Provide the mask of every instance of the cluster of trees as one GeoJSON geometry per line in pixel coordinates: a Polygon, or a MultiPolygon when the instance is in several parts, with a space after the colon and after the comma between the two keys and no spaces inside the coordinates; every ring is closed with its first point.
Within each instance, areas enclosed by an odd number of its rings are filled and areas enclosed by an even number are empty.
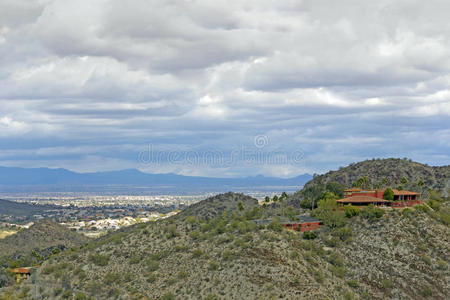
{"type": "Polygon", "coordinates": [[[312,209],[317,208],[319,201],[325,197],[329,197],[330,193],[331,193],[338,199],[343,197],[344,195],[345,186],[339,183],[335,182],[330,182],[325,185],[318,185],[310,186],[306,188],[302,191],[303,199],[301,200],[300,205],[303,208],[312,209]]]}
{"type": "Polygon", "coordinates": [[[273,202],[281,202],[286,199],[288,198],[288,196],[286,192],[282,192],[281,196],[275,195],[272,197],[272,199],[268,196],[265,197],[264,202],[268,203],[272,201],[273,202]]]}

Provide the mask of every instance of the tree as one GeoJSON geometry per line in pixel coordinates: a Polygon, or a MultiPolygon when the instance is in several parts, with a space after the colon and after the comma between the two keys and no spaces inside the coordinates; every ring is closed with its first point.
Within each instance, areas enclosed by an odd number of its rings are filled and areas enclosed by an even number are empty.
{"type": "Polygon", "coordinates": [[[382,179],[382,186],[386,186],[387,184],[387,179],[388,178],[384,177],[382,179]]]}
{"type": "Polygon", "coordinates": [[[278,200],[278,196],[276,195],[274,195],[272,199],[273,202],[277,202],[278,200]]]}
{"type": "Polygon", "coordinates": [[[270,199],[267,195],[264,199],[264,200],[266,203],[270,202],[270,199]]]}
{"type": "Polygon", "coordinates": [[[371,186],[370,179],[366,176],[362,176],[364,177],[360,177],[354,184],[355,187],[358,187],[363,189],[367,189],[371,188],[371,186]]]}
{"type": "Polygon", "coordinates": [[[402,185],[406,185],[408,182],[407,178],[404,176],[401,178],[401,183],[402,185]]]}
{"type": "Polygon", "coordinates": [[[383,194],[383,199],[393,201],[394,199],[394,193],[392,189],[388,187],[389,188],[386,188],[383,194]]]}
{"type": "Polygon", "coordinates": [[[340,227],[344,225],[346,221],[344,212],[337,210],[337,204],[336,200],[338,197],[334,194],[330,192],[326,192],[318,203],[318,208],[313,211],[311,215],[315,216],[321,220],[322,220],[324,224],[332,228],[336,227],[340,227]]]}
{"type": "Polygon", "coordinates": [[[344,195],[345,186],[337,182],[330,182],[326,184],[326,190],[333,193],[339,197],[342,198],[344,195]]]}
{"type": "Polygon", "coordinates": [[[289,197],[288,196],[286,192],[282,192],[281,198],[285,199],[289,197]]]}
{"type": "Polygon", "coordinates": [[[238,206],[239,211],[243,211],[244,209],[243,203],[242,202],[238,202],[237,206],[238,206]]]}

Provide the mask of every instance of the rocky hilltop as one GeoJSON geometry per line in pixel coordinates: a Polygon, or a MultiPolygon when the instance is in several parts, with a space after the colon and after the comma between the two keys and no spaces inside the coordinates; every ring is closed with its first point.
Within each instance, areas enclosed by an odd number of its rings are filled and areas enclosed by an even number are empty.
{"type": "Polygon", "coordinates": [[[310,181],[305,184],[305,188],[315,185],[322,184],[326,184],[330,182],[336,182],[348,187],[353,186],[360,177],[367,177],[369,180],[368,185],[374,188],[377,186],[381,187],[386,186],[396,187],[401,186],[406,189],[417,191],[422,188],[444,190],[450,187],[450,166],[430,166],[406,159],[401,159],[391,158],[389,159],[376,159],[368,160],[352,164],[346,167],[342,167],[336,171],[330,171],[325,174],[316,176],[310,181]],[[418,185],[419,181],[423,181],[423,188],[418,185]]]}

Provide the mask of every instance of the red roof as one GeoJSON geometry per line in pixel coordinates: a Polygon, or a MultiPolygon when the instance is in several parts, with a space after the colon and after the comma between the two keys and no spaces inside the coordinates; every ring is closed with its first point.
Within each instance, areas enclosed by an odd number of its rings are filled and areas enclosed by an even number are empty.
{"type": "Polygon", "coordinates": [[[336,202],[341,203],[383,203],[388,202],[390,201],[374,197],[368,196],[352,196],[350,197],[349,197],[337,200],[336,202]]]}
{"type": "Polygon", "coordinates": [[[358,188],[350,188],[343,191],[346,192],[355,192],[362,191],[362,189],[358,188]]]}
{"type": "Polygon", "coordinates": [[[11,269],[12,274],[13,273],[20,274],[30,274],[30,269],[28,268],[14,268],[16,269],[11,269]]]}
{"type": "Polygon", "coordinates": [[[419,193],[407,191],[405,190],[399,190],[393,189],[394,195],[419,195],[419,193]]]}

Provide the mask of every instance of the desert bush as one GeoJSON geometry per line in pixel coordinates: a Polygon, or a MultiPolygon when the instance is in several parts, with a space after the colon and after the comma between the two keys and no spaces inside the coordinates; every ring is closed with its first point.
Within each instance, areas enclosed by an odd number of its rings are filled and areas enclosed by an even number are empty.
{"type": "Polygon", "coordinates": [[[339,244],[340,240],[340,239],[334,236],[331,237],[322,239],[324,240],[322,241],[324,242],[326,246],[331,247],[335,247],[339,244]]]}
{"type": "Polygon", "coordinates": [[[370,204],[361,211],[361,216],[367,219],[371,220],[375,220],[382,217],[385,213],[385,212],[383,209],[376,207],[372,204],[370,204]]]}
{"type": "Polygon", "coordinates": [[[438,211],[440,210],[442,205],[440,204],[442,203],[436,200],[431,199],[427,201],[427,203],[433,210],[438,211]]]}
{"type": "Polygon", "coordinates": [[[141,257],[140,256],[136,254],[132,254],[130,258],[129,259],[129,263],[132,264],[137,264],[141,261],[141,257]]]}
{"type": "Polygon", "coordinates": [[[303,239],[308,240],[316,239],[317,235],[315,232],[311,231],[305,231],[303,234],[303,239]]]}
{"type": "Polygon", "coordinates": [[[439,259],[438,262],[438,269],[442,270],[446,270],[447,268],[447,262],[441,259],[439,259]]]}
{"type": "Polygon", "coordinates": [[[281,232],[283,230],[283,226],[278,218],[274,218],[267,226],[267,228],[273,231],[277,232],[281,232]]]}
{"type": "Polygon", "coordinates": [[[88,260],[98,266],[104,266],[108,265],[109,261],[109,256],[105,255],[101,255],[101,254],[94,253],[94,254],[89,255],[88,260]]]}
{"type": "Polygon", "coordinates": [[[214,261],[210,261],[208,264],[208,270],[217,270],[218,268],[218,264],[214,261]]]}
{"type": "Polygon", "coordinates": [[[340,255],[334,252],[333,252],[327,257],[328,262],[335,266],[340,267],[344,266],[343,265],[343,261],[340,255]]]}
{"type": "Polygon", "coordinates": [[[350,204],[345,206],[344,207],[344,211],[345,215],[347,218],[351,218],[355,216],[359,215],[360,211],[358,207],[353,206],[350,204]]]}
{"type": "Polygon", "coordinates": [[[159,262],[156,261],[152,259],[148,259],[146,262],[147,270],[151,272],[153,272],[159,269],[159,262]]]}
{"type": "Polygon", "coordinates": [[[177,230],[177,228],[175,224],[171,224],[166,227],[166,229],[167,237],[169,238],[173,238],[179,236],[180,234],[177,230]]]}
{"type": "Polygon", "coordinates": [[[350,239],[353,235],[353,232],[351,228],[347,227],[343,227],[341,228],[337,228],[332,231],[332,235],[339,238],[342,241],[346,241],[350,239]]]}
{"type": "Polygon", "coordinates": [[[198,249],[194,249],[192,252],[192,256],[195,258],[199,258],[203,256],[204,254],[204,253],[201,249],[197,248],[198,249]]]}
{"type": "Polygon", "coordinates": [[[160,300],[175,300],[176,298],[174,294],[170,292],[168,293],[167,293],[160,297],[160,300]]]}
{"type": "Polygon", "coordinates": [[[349,280],[347,281],[347,285],[348,285],[353,288],[358,288],[359,286],[359,284],[357,280],[349,280]]]}
{"type": "Polygon", "coordinates": [[[384,279],[381,281],[381,285],[383,289],[388,290],[393,288],[393,282],[391,280],[387,279],[384,279]]]}
{"type": "Polygon", "coordinates": [[[120,274],[111,272],[108,272],[104,277],[104,282],[107,286],[108,285],[116,283],[120,283],[121,279],[121,278],[120,274]]]}
{"type": "Polygon", "coordinates": [[[188,273],[184,270],[182,270],[178,272],[177,277],[180,279],[184,279],[188,277],[188,273]]]}
{"type": "Polygon", "coordinates": [[[421,293],[424,297],[428,297],[432,296],[432,290],[428,287],[423,287],[420,292],[421,292],[421,293]]]}
{"type": "Polygon", "coordinates": [[[234,254],[233,252],[228,250],[224,250],[222,253],[222,258],[225,260],[232,260],[234,258],[234,254]]]}
{"type": "Polygon", "coordinates": [[[422,259],[427,265],[431,265],[432,263],[432,261],[430,257],[426,255],[423,255],[422,259]]]}
{"type": "Polygon", "coordinates": [[[77,292],[74,297],[74,300],[88,300],[88,298],[85,294],[81,292],[77,292]]]}
{"type": "Polygon", "coordinates": [[[346,271],[344,267],[341,267],[332,265],[329,269],[332,273],[334,275],[340,278],[341,278],[345,277],[346,273],[346,271]]]}

